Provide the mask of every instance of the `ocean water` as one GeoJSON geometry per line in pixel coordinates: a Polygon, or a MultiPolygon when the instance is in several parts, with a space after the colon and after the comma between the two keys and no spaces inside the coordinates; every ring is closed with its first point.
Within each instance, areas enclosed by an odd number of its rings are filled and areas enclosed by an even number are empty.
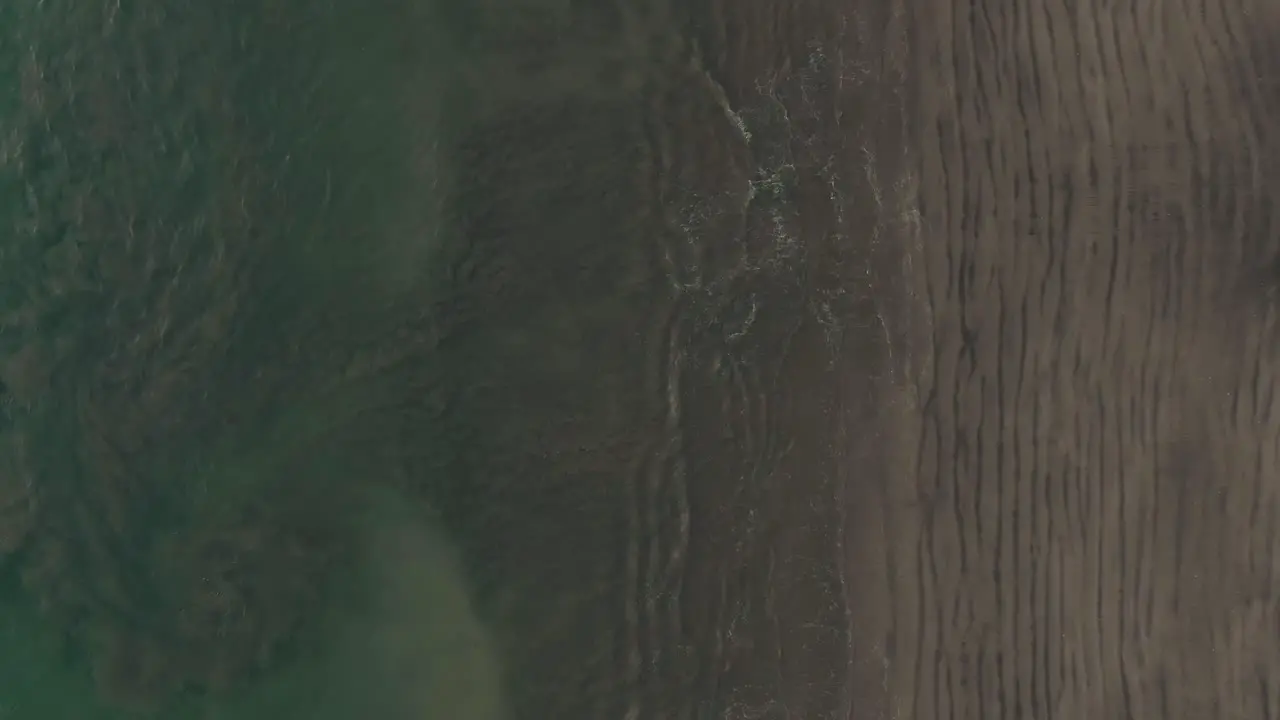
{"type": "Polygon", "coordinates": [[[879,269],[902,262],[891,238],[904,226],[900,19],[888,3],[572,0],[169,2],[14,0],[0,9],[0,184],[4,230],[0,247],[0,718],[448,718],[452,720],[547,718],[848,718],[866,670],[854,586],[867,580],[856,561],[878,475],[869,418],[896,372],[879,269]]]}

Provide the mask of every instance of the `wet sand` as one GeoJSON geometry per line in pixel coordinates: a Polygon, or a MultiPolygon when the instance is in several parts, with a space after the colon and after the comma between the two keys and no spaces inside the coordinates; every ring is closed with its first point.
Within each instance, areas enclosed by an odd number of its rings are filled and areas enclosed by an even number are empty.
{"type": "Polygon", "coordinates": [[[893,669],[889,674],[895,713],[902,717],[1273,717],[1280,666],[1273,642],[1277,590],[1272,569],[1275,431],[1269,378],[1276,356],[1270,267],[1276,250],[1271,179],[1275,172],[1274,92],[1266,81],[1274,54],[1274,12],[1260,6],[1140,1],[1076,8],[1053,2],[1010,13],[1000,3],[940,4],[915,20],[917,107],[913,113],[919,226],[907,284],[922,322],[908,350],[916,359],[911,391],[921,404],[911,429],[915,472],[895,478],[893,669]]]}

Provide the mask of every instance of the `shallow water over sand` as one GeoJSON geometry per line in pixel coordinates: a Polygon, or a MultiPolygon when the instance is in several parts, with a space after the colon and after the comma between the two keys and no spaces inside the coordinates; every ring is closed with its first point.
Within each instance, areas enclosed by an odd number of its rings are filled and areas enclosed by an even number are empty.
{"type": "Polygon", "coordinates": [[[2,691],[17,717],[157,712],[166,717],[321,717],[401,717],[687,717],[784,707],[812,718],[849,707],[850,619],[845,568],[846,409],[868,401],[883,373],[871,274],[879,225],[879,133],[901,119],[893,104],[869,113],[880,92],[863,58],[868,29],[818,3],[769,8],[628,3],[584,9],[543,3],[431,6],[279,3],[191,10],[34,2],[12,10],[8,63],[22,83],[10,97],[8,174],[28,189],[10,209],[17,234],[4,256],[8,458],[5,541],[15,614],[42,603],[41,621],[10,626],[10,647],[47,647],[38,676],[2,691]],[[421,617],[403,609],[363,622],[332,578],[357,577],[378,598],[433,566],[427,555],[394,543],[402,575],[360,553],[378,533],[355,519],[368,493],[390,486],[417,509],[462,570],[425,575],[421,617]],[[483,643],[436,640],[434,616],[474,623],[483,643]],[[440,680],[463,646],[489,658],[440,680]],[[450,691],[469,697],[475,711],[444,711],[450,691]]]}

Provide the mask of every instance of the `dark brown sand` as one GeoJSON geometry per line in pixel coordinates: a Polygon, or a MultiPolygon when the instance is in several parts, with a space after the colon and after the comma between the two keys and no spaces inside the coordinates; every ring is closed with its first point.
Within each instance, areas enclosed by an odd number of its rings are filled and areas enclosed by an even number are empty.
{"type": "Polygon", "coordinates": [[[865,718],[1270,718],[1280,711],[1280,655],[1276,641],[1275,515],[1277,504],[1272,378],[1278,353],[1274,299],[1276,131],[1275,12],[1263,4],[1130,0],[1111,3],[918,3],[913,21],[911,140],[916,209],[905,237],[909,338],[899,346],[909,371],[902,389],[912,408],[892,434],[904,466],[892,476],[888,503],[891,619],[879,628],[886,647],[885,704],[862,711],[865,718]]]}

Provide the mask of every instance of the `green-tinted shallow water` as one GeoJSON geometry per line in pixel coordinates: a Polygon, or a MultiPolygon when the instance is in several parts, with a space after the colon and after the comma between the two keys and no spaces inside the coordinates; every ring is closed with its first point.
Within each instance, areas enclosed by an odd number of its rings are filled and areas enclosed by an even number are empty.
{"type": "MultiPolygon", "coordinates": [[[[494,720],[504,717],[499,661],[489,638],[472,609],[463,577],[446,541],[422,525],[397,499],[379,501],[382,507],[370,510],[367,554],[361,557],[360,575],[335,578],[327,612],[307,647],[307,656],[295,659],[256,682],[227,695],[177,701],[157,713],[166,719],[245,720],[284,718],[331,720],[368,717],[403,718],[448,717],[463,720],[494,720]]],[[[98,718],[112,720],[139,717],[139,713],[106,705],[98,699],[87,667],[67,651],[64,640],[27,604],[8,593],[3,612],[0,718],[98,718]]]]}
{"type": "Polygon", "coordinates": [[[420,302],[449,184],[442,166],[443,106],[451,94],[448,35],[430,7],[408,3],[134,3],[22,2],[5,4],[0,43],[7,78],[3,115],[6,242],[0,253],[6,358],[7,511],[0,718],[217,718],[502,717],[498,664],[447,541],[406,507],[423,507],[407,495],[365,510],[370,493],[391,483],[349,439],[355,416],[403,392],[400,385],[354,368],[360,349],[420,302]],[[327,569],[296,572],[286,556],[260,572],[298,576],[298,582],[256,586],[235,563],[273,542],[295,543],[327,569]],[[207,692],[216,664],[173,669],[224,641],[263,645],[231,659],[226,691],[207,692]],[[262,539],[261,527],[290,525],[277,506],[297,500],[306,528],[262,539]],[[255,627],[254,612],[289,616],[280,632],[255,627]],[[302,506],[316,493],[342,495],[345,507],[302,506]],[[233,567],[200,567],[202,557],[237,552],[233,567]],[[193,581],[185,601],[162,586],[193,581]],[[190,590],[210,601],[200,617],[190,590]],[[202,531],[206,540],[192,548],[182,538],[202,531]],[[236,533],[259,533],[258,540],[228,541],[236,533]]]}

